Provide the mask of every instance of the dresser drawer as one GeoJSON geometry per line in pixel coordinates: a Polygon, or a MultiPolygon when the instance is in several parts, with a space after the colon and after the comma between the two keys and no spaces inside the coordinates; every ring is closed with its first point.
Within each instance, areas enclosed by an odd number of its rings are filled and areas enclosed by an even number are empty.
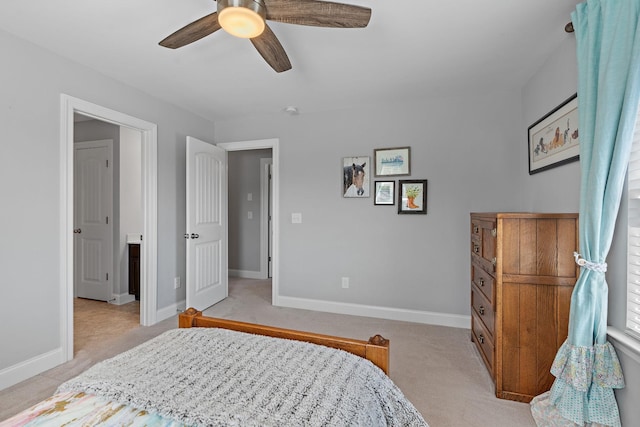
{"type": "Polygon", "coordinates": [[[471,252],[477,255],[491,263],[496,256],[496,247],[497,225],[495,220],[489,220],[476,218],[472,218],[471,223],[471,252]]]}
{"type": "Polygon", "coordinates": [[[472,331],[473,339],[481,354],[490,373],[493,377],[494,369],[493,365],[494,361],[494,345],[488,333],[484,328],[481,321],[476,316],[474,312],[472,315],[472,331]]]}
{"type": "Polygon", "coordinates": [[[495,300],[494,295],[495,283],[495,279],[480,266],[472,262],[471,270],[472,268],[472,281],[477,287],[484,295],[488,299],[489,303],[493,305],[495,300]]]}
{"type": "Polygon", "coordinates": [[[483,323],[488,332],[493,339],[495,329],[494,328],[495,311],[492,305],[486,298],[477,288],[476,286],[471,286],[471,304],[475,314],[483,323]]]}

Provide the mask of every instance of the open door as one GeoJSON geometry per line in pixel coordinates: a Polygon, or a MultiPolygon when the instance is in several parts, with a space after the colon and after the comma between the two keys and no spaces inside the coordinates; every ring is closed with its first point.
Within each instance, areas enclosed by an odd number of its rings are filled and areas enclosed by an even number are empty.
{"type": "Polygon", "coordinates": [[[208,308],[228,296],[228,238],[227,205],[227,152],[223,149],[192,137],[187,137],[186,176],[186,231],[185,236],[187,240],[186,251],[186,305],[201,310],[208,308]]]}

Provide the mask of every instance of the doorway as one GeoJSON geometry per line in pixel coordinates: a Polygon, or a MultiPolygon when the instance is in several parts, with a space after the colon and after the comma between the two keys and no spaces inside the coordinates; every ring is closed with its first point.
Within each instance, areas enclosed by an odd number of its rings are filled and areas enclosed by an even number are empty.
{"type": "Polygon", "coordinates": [[[61,315],[60,326],[60,339],[64,362],[73,359],[74,330],[73,325],[74,313],[73,304],[74,290],[73,239],[74,173],[73,169],[74,123],[74,115],[78,114],[139,132],[141,136],[142,189],[141,193],[143,217],[142,234],[144,242],[141,246],[140,257],[140,296],[142,303],[140,309],[140,324],[147,326],[156,323],[157,267],[157,128],[155,124],[66,95],[62,93],[61,102],[60,171],[61,196],[60,253],[60,311],[61,315]]]}
{"type": "MultiPolygon", "coordinates": [[[[271,228],[270,233],[272,237],[270,243],[263,246],[270,246],[272,263],[271,269],[271,301],[272,305],[279,305],[278,297],[279,291],[279,190],[279,139],[269,139],[222,143],[215,144],[218,146],[230,152],[235,151],[260,150],[267,149],[271,149],[271,194],[270,198],[271,202],[271,228]]],[[[264,232],[260,236],[265,236],[268,234],[264,232]]],[[[246,199],[247,195],[242,196],[246,199]]]]}

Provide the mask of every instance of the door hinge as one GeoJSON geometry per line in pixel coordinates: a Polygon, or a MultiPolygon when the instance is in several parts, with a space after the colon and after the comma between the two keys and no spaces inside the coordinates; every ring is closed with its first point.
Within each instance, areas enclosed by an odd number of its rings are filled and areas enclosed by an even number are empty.
{"type": "Polygon", "coordinates": [[[110,217],[106,216],[106,224],[109,224],[109,218],[110,217]]]}
{"type": "Polygon", "coordinates": [[[271,260],[272,262],[272,258],[270,255],[268,258],[269,263],[271,260]]]}
{"type": "Polygon", "coordinates": [[[106,162],[106,166],[108,169],[109,165],[109,161],[107,158],[106,162]]]}
{"type": "Polygon", "coordinates": [[[106,273],[106,281],[110,280],[109,279],[109,273],[106,273]]]}

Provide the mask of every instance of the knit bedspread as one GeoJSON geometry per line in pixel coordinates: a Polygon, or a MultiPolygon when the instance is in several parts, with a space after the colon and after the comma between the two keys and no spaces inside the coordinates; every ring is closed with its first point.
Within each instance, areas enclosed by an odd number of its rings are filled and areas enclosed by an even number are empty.
{"type": "Polygon", "coordinates": [[[126,352],[97,364],[77,377],[61,385],[57,392],[80,391],[96,395],[190,425],[219,426],[427,426],[421,415],[383,371],[367,360],[343,351],[304,342],[267,337],[215,328],[189,328],[171,330],[126,352]]]}

